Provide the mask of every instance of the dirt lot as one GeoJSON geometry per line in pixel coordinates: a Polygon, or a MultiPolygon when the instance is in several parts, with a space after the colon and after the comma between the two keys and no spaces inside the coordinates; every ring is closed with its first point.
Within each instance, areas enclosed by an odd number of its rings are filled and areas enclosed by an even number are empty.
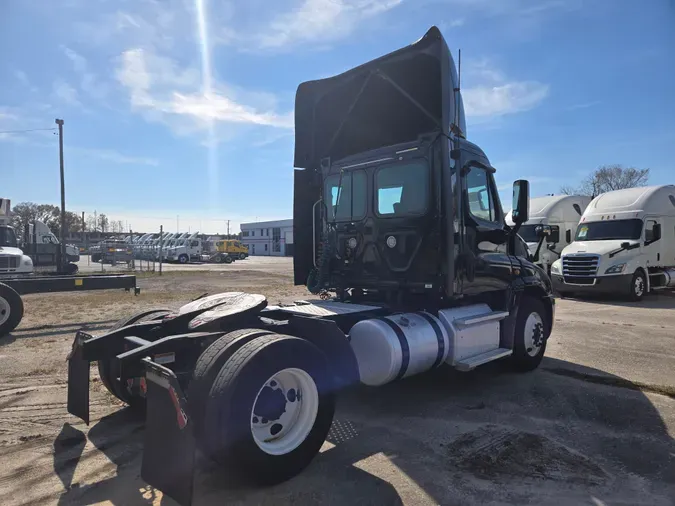
{"type": "MultiPolygon", "coordinates": [[[[331,436],[314,463],[298,478],[272,489],[250,490],[233,487],[207,462],[201,461],[196,481],[195,505],[246,504],[482,504],[675,504],[675,332],[675,296],[651,297],[642,304],[558,300],[555,328],[543,366],[532,374],[516,375],[499,363],[465,374],[443,369],[378,389],[359,388],[342,397],[331,436]]],[[[175,307],[205,292],[240,290],[267,294],[271,304],[308,297],[303,288],[292,287],[289,259],[278,259],[268,262],[243,262],[207,273],[196,269],[138,280],[143,290],[138,298],[120,291],[25,296],[26,315],[19,329],[0,341],[0,504],[6,506],[22,504],[107,504],[124,505],[175,504],[139,479],[144,425],[108,395],[92,373],[92,422],[89,428],[66,412],[66,358],[76,329],[103,330],[128,313],[148,307],[175,307]]]]}

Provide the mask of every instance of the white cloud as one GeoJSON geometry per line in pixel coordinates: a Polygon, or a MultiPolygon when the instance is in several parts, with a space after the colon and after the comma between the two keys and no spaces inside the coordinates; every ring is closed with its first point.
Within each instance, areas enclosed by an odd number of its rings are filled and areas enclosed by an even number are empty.
{"type": "Polygon", "coordinates": [[[289,128],[293,126],[292,113],[275,113],[275,100],[270,94],[239,91],[217,82],[209,93],[201,93],[200,73],[195,68],[181,68],[172,60],[141,49],[131,49],[122,54],[116,72],[117,79],[129,93],[132,109],[147,115],[147,119],[165,122],[182,132],[206,129],[214,121],[219,123],[289,128]],[[246,100],[238,100],[239,95],[253,100],[258,106],[244,104],[246,100]],[[185,118],[192,120],[191,125],[185,125],[185,118]]]}
{"type": "Polygon", "coordinates": [[[506,115],[530,110],[537,106],[548,96],[549,88],[547,84],[532,80],[516,80],[510,79],[495,65],[486,58],[467,64],[463,72],[462,94],[468,122],[483,121],[500,117],[506,115]]]}
{"type": "Polygon", "coordinates": [[[71,147],[68,149],[74,152],[119,164],[159,166],[158,160],[150,158],[129,156],[118,152],[114,150],[89,148],[71,147]]]}
{"type": "MultiPolygon", "coordinates": [[[[292,46],[304,42],[314,42],[322,45],[329,41],[345,37],[351,33],[362,23],[367,20],[390,10],[401,4],[403,0],[302,0],[295,8],[277,15],[256,34],[252,37],[243,37],[248,43],[253,43],[262,49],[272,49],[292,46]]],[[[226,39],[237,41],[242,39],[241,35],[236,38],[230,28],[223,32],[227,35],[226,39]]]]}
{"type": "Polygon", "coordinates": [[[69,105],[81,107],[82,104],[80,102],[78,93],[76,89],[62,79],[58,79],[53,85],[53,93],[57,99],[69,105]]]}
{"type": "Polygon", "coordinates": [[[525,81],[521,82],[511,82],[498,86],[480,86],[463,90],[463,96],[467,117],[494,117],[530,110],[539,104],[548,94],[549,89],[548,85],[533,81],[525,81]]]}
{"type": "Polygon", "coordinates": [[[94,73],[90,71],[86,59],[81,55],[75,51],[65,46],[61,46],[61,49],[65,55],[71,62],[76,73],[80,81],[79,85],[81,90],[93,98],[100,100],[104,99],[108,92],[108,86],[99,80],[94,73]]]}

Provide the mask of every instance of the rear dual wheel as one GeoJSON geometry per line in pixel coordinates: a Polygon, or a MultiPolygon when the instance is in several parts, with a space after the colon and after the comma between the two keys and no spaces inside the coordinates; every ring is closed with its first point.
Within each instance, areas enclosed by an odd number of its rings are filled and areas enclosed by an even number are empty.
{"type": "Polygon", "coordinates": [[[255,337],[235,351],[216,373],[203,408],[202,430],[196,425],[200,445],[212,458],[243,479],[260,484],[271,485],[290,479],[304,469],[319,451],[328,434],[335,410],[335,394],[325,355],[314,345],[302,339],[282,335],[268,334],[255,337]]]}

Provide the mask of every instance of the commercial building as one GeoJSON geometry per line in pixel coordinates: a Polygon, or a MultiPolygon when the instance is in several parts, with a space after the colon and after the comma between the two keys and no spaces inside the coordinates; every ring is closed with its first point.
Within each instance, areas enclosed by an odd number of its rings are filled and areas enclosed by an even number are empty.
{"type": "Polygon", "coordinates": [[[293,219],[250,223],[244,223],[240,225],[241,231],[241,242],[248,247],[249,255],[254,256],[293,256],[293,219]]]}

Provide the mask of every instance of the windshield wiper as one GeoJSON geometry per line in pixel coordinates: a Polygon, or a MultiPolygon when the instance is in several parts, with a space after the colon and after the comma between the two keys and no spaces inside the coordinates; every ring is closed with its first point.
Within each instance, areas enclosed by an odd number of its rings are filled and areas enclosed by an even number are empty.
{"type": "Polygon", "coordinates": [[[626,242],[621,244],[621,248],[610,253],[608,254],[609,258],[612,258],[619,253],[623,251],[626,251],[638,248],[641,244],[639,242],[632,244],[626,242]]]}

